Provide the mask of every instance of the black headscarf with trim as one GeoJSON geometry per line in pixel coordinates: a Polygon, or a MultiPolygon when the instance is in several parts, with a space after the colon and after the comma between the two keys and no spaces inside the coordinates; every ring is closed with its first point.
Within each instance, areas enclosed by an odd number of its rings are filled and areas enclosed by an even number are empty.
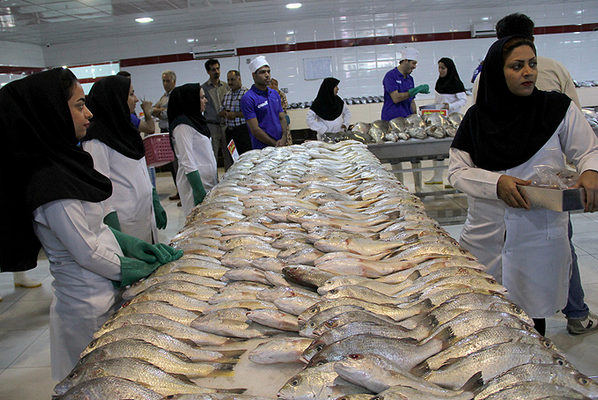
{"type": "Polygon", "coordinates": [[[0,135],[6,152],[0,159],[0,185],[6,193],[0,197],[0,266],[3,271],[23,271],[35,267],[41,245],[33,231],[32,212],[41,205],[60,199],[75,199],[93,202],[103,201],[112,194],[111,181],[94,169],[92,157],[79,147],[69,106],[61,82],[61,75],[71,72],[58,68],[33,75],[7,84],[0,91],[0,135]]]}
{"type": "Polygon", "coordinates": [[[334,94],[334,88],[336,88],[340,82],[340,80],[333,78],[325,78],[320,87],[318,93],[311,106],[310,109],[321,118],[328,121],[334,121],[342,114],[344,106],[344,102],[339,96],[334,94]]]}
{"type": "Polygon", "coordinates": [[[506,37],[497,41],[491,46],[485,59],[480,77],[480,83],[476,103],[467,112],[457,131],[452,147],[468,152],[476,166],[491,171],[502,171],[523,164],[541,149],[554,133],[562,121],[569,107],[571,100],[566,95],[555,92],[544,92],[535,88],[530,96],[516,96],[508,88],[504,74],[502,54],[504,46],[513,38],[524,39],[523,37],[506,37]]]}
{"type": "Polygon", "coordinates": [[[89,129],[83,141],[97,139],[121,154],[132,159],[138,160],[145,156],[145,150],[142,139],[138,130],[131,121],[131,115],[128,102],[131,80],[123,76],[108,76],[94,83],[90,91],[88,99],[88,107],[93,114],[89,129]]]}
{"type": "Polygon", "coordinates": [[[447,73],[445,77],[439,77],[436,83],[435,88],[436,92],[443,94],[454,94],[458,93],[465,92],[465,88],[460,78],[456,68],[455,64],[452,59],[444,57],[439,60],[439,63],[443,63],[447,69],[447,73]]]}
{"type": "Polygon", "coordinates": [[[201,110],[200,87],[199,83],[191,84],[192,83],[173,88],[169,96],[168,109],[169,132],[171,135],[177,125],[183,124],[191,126],[200,133],[209,138],[211,134],[207,125],[207,121],[201,110]]]}

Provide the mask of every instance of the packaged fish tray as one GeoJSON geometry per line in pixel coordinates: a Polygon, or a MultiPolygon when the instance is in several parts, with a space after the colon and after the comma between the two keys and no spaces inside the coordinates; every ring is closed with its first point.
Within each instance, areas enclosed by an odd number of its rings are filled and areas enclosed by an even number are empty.
{"type": "Polygon", "coordinates": [[[143,141],[145,148],[145,155],[148,168],[149,167],[159,167],[168,164],[174,160],[174,154],[169,141],[168,133],[162,133],[158,134],[153,134],[144,138],[143,141]]]}

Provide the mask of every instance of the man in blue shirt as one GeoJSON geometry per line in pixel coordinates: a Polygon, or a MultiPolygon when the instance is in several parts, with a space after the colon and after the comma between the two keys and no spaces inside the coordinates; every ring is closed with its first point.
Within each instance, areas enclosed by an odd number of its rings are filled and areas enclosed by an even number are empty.
{"type": "Polygon", "coordinates": [[[383,80],[384,92],[384,103],[381,115],[381,119],[389,121],[397,117],[406,117],[417,112],[417,108],[414,100],[416,93],[429,93],[429,86],[426,84],[415,87],[411,74],[416,68],[419,53],[416,49],[408,47],[404,47],[401,52],[401,59],[397,68],[394,68],[386,74],[383,80]]]}
{"type": "Polygon", "coordinates": [[[276,91],[268,87],[271,80],[271,71],[268,63],[264,56],[257,56],[249,65],[254,81],[254,83],[248,92],[241,98],[241,109],[250,131],[251,135],[251,140],[253,149],[261,149],[267,146],[275,146],[277,147],[286,145],[286,138],[287,124],[279,95],[276,91]]]}

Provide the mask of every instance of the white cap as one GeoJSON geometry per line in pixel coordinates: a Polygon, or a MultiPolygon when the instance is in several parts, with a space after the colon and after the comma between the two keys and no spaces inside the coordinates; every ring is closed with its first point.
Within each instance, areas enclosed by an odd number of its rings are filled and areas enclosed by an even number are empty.
{"type": "Polygon", "coordinates": [[[414,48],[410,47],[403,47],[401,50],[401,56],[400,60],[411,60],[418,61],[419,51],[414,48]]]}
{"type": "Polygon", "coordinates": [[[260,68],[264,66],[269,65],[265,57],[263,56],[258,56],[250,62],[249,67],[250,71],[253,73],[257,71],[260,68]]]}

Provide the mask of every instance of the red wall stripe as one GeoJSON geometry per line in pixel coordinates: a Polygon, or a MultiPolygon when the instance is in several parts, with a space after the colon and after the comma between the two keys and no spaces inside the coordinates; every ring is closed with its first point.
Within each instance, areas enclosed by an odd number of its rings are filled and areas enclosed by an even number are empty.
{"type": "MultiPolygon", "coordinates": [[[[402,44],[422,42],[472,39],[470,31],[459,31],[457,32],[448,32],[417,34],[372,37],[305,42],[290,44],[278,44],[237,48],[237,56],[248,56],[271,53],[281,53],[295,51],[314,50],[390,44],[402,44]]],[[[135,66],[168,63],[193,60],[193,56],[190,52],[164,55],[125,59],[120,60],[120,68],[135,66]]],[[[533,30],[535,35],[581,32],[590,32],[598,30],[598,23],[537,27],[533,30]]],[[[43,70],[43,68],[21,67],[0,66],[0,74],[18,74],[22,73],[29,74],[43,70]]],[[[88,83],[94,82],[98,79],[86,79],[81,82],[88,83]]]]}

